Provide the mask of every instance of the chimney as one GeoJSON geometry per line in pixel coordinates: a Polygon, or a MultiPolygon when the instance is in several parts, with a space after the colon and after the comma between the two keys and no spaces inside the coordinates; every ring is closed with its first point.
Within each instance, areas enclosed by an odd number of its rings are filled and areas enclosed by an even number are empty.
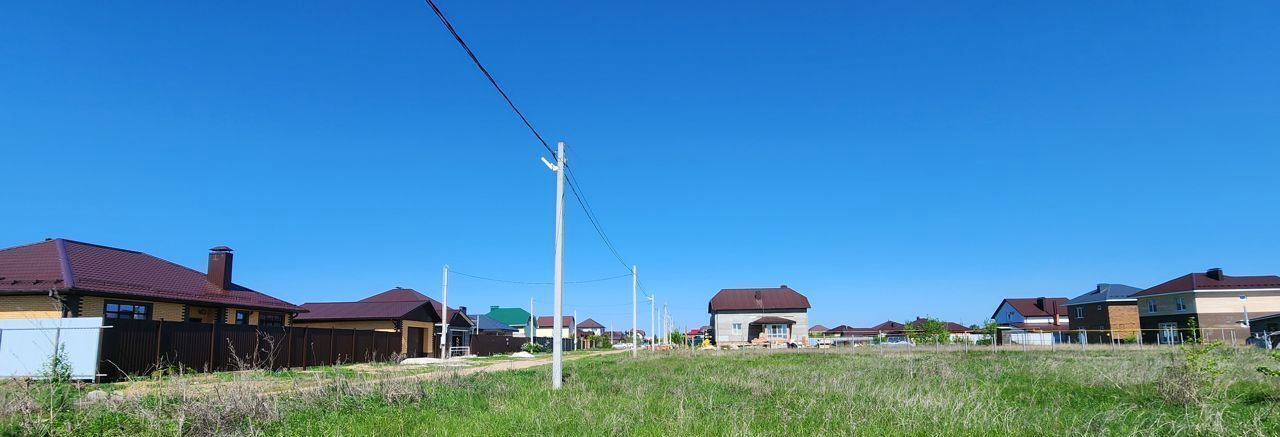
{"type": "Polygon", "coordinates": [[[496,310],[500,307],[497,305],[491,305],[491,311],[496,310]]]}
{"type": "Polygon", "coordinates": [[[1044,305],[1045,298],[1044,297],[1040,297],[1036,299],[1036,301],[1035,306],[1040,309],[1044,310],[1046,309],[1044,305]]]}
{"type": "Polygon", "coordinates": [[[1053,321],[1053,325],[1060,325],[1059,316],[1057,301],[1055,300],[1051,302],[1052,310],[1050,311],[1053,321]]]}
{"type": "Polygon", "coordinates": [[[1224,275],[1223,274],[1223,270],[1220,268],[1211,268],[1206,271],[1206,276],[1214,280],[1219,281],[1223,280],[1224,275]]]}
{"type": "Polygon", "coordinates": [[[221,290],[228,290],[232,283],[233,256],[231,248],[224,246],[218,246],[210,249],[208,260],[207,280],[221,290]]]}
{"type": "Polygon", "coordinates": [[[789,288],[788,285],[784,284],[780,285],[780,288],[784,289],[788,289],[789,288]]]}
{"type": "Polygon", "coordinates": [[[465,316],[466,314],[467,316],[467,307],[463,306],[459,306],[457,310],[457,311],[465,316]]]}

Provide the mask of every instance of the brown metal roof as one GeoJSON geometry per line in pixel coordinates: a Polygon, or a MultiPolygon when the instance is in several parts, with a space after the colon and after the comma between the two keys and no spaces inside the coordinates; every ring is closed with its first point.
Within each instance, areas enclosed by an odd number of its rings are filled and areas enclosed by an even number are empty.
{"type": "MultiPolygon", "coordinates": [[[[298,316],[295,320],[303,322],[310,321],[345,320],[385,320],[406,319],[428,321],[437,323],[441,320],[439,303],[415,290],[398,287],[354,302],[304,303],[303,308],[309,309],[309,313],[298,316]]],[[[454,310],[450,309],[450,324],[461,323],[454,310]]]]}
{"type": "Polygon", "coordinates": [[[1151,295],[1173,292],[1197,290],[1220,290],[1266,288],[1280,288],[1280,276],[1271,275],[1261,276],[1232,276],[1220,275],[1221,279],[1214,279],[1206,273],[1193,273],[1178,277],[1147,289],[1133,294],[1132,297],[1151,295]]]}
{"type": "Polygon", "coordinates": [[[786,318],[770,316],[766,316],[757,319],[749,324],[755,325],[762,324],[793,324],[796,322],[786,318]]]}
{"type": "MultiPolygon", "coordinates": [[[[553,324],[554,320],[553,316],[538,316],[536,326],[539,328],[553,328],[553,324]]],[[[562,327],[569,328],[573,326],[573,316],[562,316],[562,327]]]]}
{"type": "Polygon", "coordinates": [[[305,310],[300,307],[237,284],[231,284],[226,291],[211,283],[204,273],[140,252],[62,239],[51,239],[46,241],[0,250],[0,292],[47,292],[51,290],[94,293],[131,298],[154,299],[259,309],[268,309],[292,312],[305,310]]]}
{"type": "Polygon", "coordinates": [[[581,329],[601,329],[605,328],[604,326],[590,318],[589,318],[581,322],[576,326],[581,329]]]}
{"type": "Polygon", "coordinates": [[[993,320],[998,315],[999,309],[1004,303],[1008,303],[1012,307],[1020,314],[1024,317],[1050,317],[1055,311],[1058,316],[1068,316],[1068,309],[1066,303],[1068,299],[1064,297],[1049,298],[1041,297],[1039,298],[1008,298],[1003,300],[1001,304],[997,306],[991,317],[993,320]]]}
{"type": "Polygon", "coordinates": [[[809,328],[809,332],[824,332],[828,330],[829,329],[820,324],[816,324],[818,325],[814,325],[809,328]]]}
{"type": "Polygon", "coordinates": [[[709,302],[709,312],[732,310],[770,310],[793,309],[807,309],[812,307],[806,297],[785,285],[775,288],[721,289],[709,302]]]}

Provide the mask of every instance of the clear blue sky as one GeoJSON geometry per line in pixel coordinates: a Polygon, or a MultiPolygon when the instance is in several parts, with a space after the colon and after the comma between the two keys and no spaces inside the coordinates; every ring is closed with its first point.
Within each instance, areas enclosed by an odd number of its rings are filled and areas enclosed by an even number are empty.
{"type": "MultiPolygon", "coordinates": [[[[988,317],[1002,297],[1075,296],[1104,281],[1146,287],[1187,272],[1222,266],[1230,275],[1279,273],[1280,4],[1261,2],[887,2],[556,2],[439,0],[460,31],[545,135],[571,143],[570,163],[615,243],[683,326],[705,324],[707,299],[720,288],[788,284],[812,299],[812,323],[865,325],[926,314],[970,324],[988,317]]],[[[224,244],[237,249],[236,281],[296,303],[354,299],[398,285],[439,296],[439,268],[446,263],[463,272],[529,281],[550,280],[554,178],[538,160],[540,148],[421,1],[395,2],[10,2],[0,8],[0,138],[4,161],[2,247],[60,236],[139,250],[203,270],[207,247],[224,244]]],[[[573,203],[569,204],[566,277],[573,281],[623,273],[573,203]]],[[[550,288],[499,284],[454,277],[450,301],[477,309],[539,301],[539,314],[550,310],[550,288]]],[[[628,320],[629,282],[618,280],[567,287],[567,308],[618,327],[628,320]]]]}

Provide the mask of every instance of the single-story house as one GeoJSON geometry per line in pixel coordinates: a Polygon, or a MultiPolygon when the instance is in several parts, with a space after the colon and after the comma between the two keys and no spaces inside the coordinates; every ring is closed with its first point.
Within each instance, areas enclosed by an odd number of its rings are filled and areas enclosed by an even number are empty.
{"type": "Polygon", "coordinates": [[[1001,344],[1009,343],[1014,344],[1049,345],[1058,342],[1070,341],[1067,298],[1063,297],[1048,298],[1043,296],[1035,298],[1005,298],[990,317],[997,323],[1000,334],[996,341],[1001,344]]]}
{"type": "Polygon", "coordinates": [[[514,328],[488,316],[481,313],[481,315],[472,316],[475,328],[474,332],[478,334],[487,335],[512,336],[517,330],[514,328]]]}
{"type": "Polygon", "coordinates": [[[819,324],[815,324],[810,327],[808,331],[811,338],[816,337],[822,337],[826,335],[826,331],[829,329],[823,325],[819,324]]]}
{"type": "Polygon", "coordinates": [[[1066,302],[1070,319],[1069,328],[1075,332],[1076,341],[1086,341],[1090,343],[1104,343],[1123,340],[1136,336],[1140,327],[1137,300],[1133,295],[1142,289],[1121,284],[1100,283],[1093,289],[1066,302]]]}
{"type": "Polygon", "coordinates": [[[58,238],[0,250],[0,318],[99,317],[114,319],[154,320],[266,326],[283,326],[305,309],[233,282],[233,250],[223,245],[209,249],[207,271],[202,272],[141,252],[58,238]]]}
{"type": "Polygon", "coordinates": [[[1280,346],[1280,313],[1249,319],[1249,327],[1251,335],[1251,341],[1258,345],[1269,349],[1273,349],[1280,346]]]}
{"type": "Polygon", "coordinates": [[[785,285],[773,288],[722,289],[713,296],[708,305],[714,344],[721,346],[734,346],[758,343],[794,343],[808,345],[808,325],[807,312],[811,305],[805,296],[785,285]]]}
{"type": "Polygon", "coordinates": [[[529,337],[533,330],[526,329],[529,325],[532,318],[530,312],[522,308],[514,307],[502,307],[494,305],[490,307],[490,311],[485,315],[491,318],[509,326],[517,330],[511,335],[519,337],[529,337]]]}
{"type": "Polygon", "coordinates": [[[398,287],[354,302],[324,302],[306,303],[301,306],[309,311],[294,319],[294,326],[306,327],[374,330],[401,333],[401,349],[408,357],[439,356],[438,325],[440,314],[431,299],[412,289],[398,287]]]}
{"type": "Polygon", "coordinates": [[[1241,343],[1250,335],[1245,319],[1280,313],[1280,276],[1273,275],[1255,276],[1228,276],[1218,267],[1202,273],[1186,274],[1133,294],[1139,313],[1139,321],[1144,333],[1144,341],[1165,343],[1178,342],[1188,335],[1189,320],[1194,317],[1204,339],[1241,343]]]}

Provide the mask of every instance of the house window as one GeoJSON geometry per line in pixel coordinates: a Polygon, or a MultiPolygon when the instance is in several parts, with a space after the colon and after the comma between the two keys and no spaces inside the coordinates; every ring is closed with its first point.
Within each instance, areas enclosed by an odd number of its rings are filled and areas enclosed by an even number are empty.
{"type": "Polygon", "coordinates": [[[261,313],[259,316],[259,326],[266,327],[284,327],[284,315],[277,313],[261,313]]]}
{"type": "Polygon", "coordinates": [[[137,303],[129,303],[109,301],[105,303],[104,313],[104,317],[110,319],[126,319],[147,320],[151,320],[151,304],[137,303]]]}
{"type": "Polygon", "coordinates": [[[732,326],[732,333],[736,335],[741,333],[742,324],[740,323],[733,323],[732,326]]]}
{"type": "Polygon", "coordinates": [[[787,325],[775,324],[766,325],[766,331],[769,338],[773,339],[777,339],[784,340],[789,338],[788,333],[787,325]]]}
{"type": "Polygon", "coordinates": [[[1076,307],[1076,318],[1084,318],[1084,313],[1082,305],[1081,307],[1076,307]]]}
{"type": "Polygon", "coordinates": [[[1014,313],[1013,311],[1009,311],[1008,313],[1007,311],[1006,317],[1008,320],[1012,320],[1014,317],[1014,313]]]}
{"type": "Polygon", "coordinates": [[[1181,298],[1176,298],[1175,305],[1176,303],[1176,310],[1181,311],[1185,311],[1187,307],[1186,307],[1184,299],[1184,298],[1179,297],[1181,298]]]}
{"type": "Polygon", "coordinates": [[[249,325],[250,312],[248,311],[236,310],[234,324],[239,325],[249,325]]]}
{"type": "Polygon", "coordinates": [[[1175,342],[1178,338],[1178,324],[1175,322],[1166,322],[1158,324],[1159,331],[1162,343],[1171,344],[1175,342]]]}
{"type": "Polygon", "coordinates": [[[1151,313],[1155,313],[1159,310],[1158,309],[1156,301],[1153,299],[1148,301],[1148,312],[1151,313]]]}

